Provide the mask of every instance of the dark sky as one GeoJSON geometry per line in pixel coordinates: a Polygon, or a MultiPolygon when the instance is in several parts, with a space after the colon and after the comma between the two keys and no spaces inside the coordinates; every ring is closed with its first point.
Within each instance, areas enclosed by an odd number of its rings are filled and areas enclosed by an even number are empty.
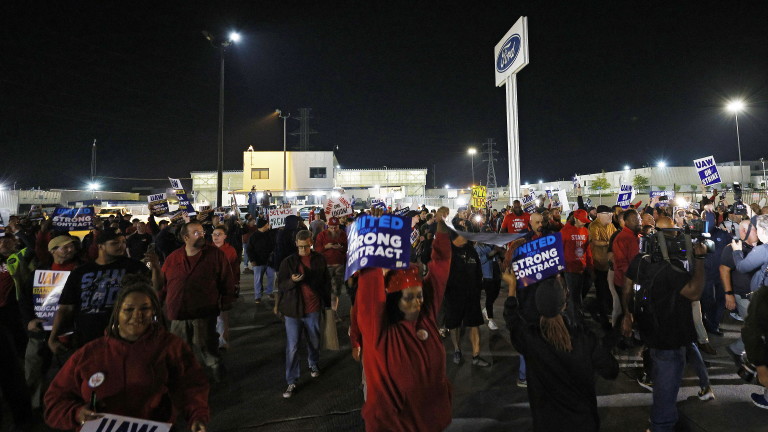
{"type": "MultiPolygon", "coordinates": [[[[240,2],[3,2],[0,6],[0,151],[0,181],[17,182],[19,187],[83,187],[89,175],[91,141],[99,142],[98,175],[137,178],[187,177],[190,170],[215,170],[218,115],[219,53],[201,36],[201,29],[223,34],[237,28],[244,38],[226,54],[225,169],[242,169],[241,152],[251,144],[258,150],[282,150],[282,124],[271,114],[277,107],[296,115],[300,106],[313,108],[311,145],[320,151],[339,147],[338,158],[344,168],[429,167],[429,187],[436,167],[436,184],[470,184],[469,145],[493,138],[500,152],[496,168],[499,185],[507,182],[505,90],[494,86],[493,47],[522,14],[529,18],[530,64],[518,74],[522,181],[565,179],[574,174],[652,163],[661,158],[674,165],[690,165],[692,159],[714,154],[717,161],[737,160],[735,122],[722,108],[728,98],[745,97],[749,109],[739,117],[743,159],[768,158],[768,2],[512,1],[462,2],[442,1],[332,2],[262,1],[240,2]]],[[[164,182],[110,180],[105,187],[166,186],[164,182]]],[[[478,155],[475,166],[476,178],[484,182],[487,168],[478,155]]],[[[297,120],[288,120],[289,132],[298,128],[297,120]]],[[[289,147],[298,141],[289,135],[289,147]]]]}

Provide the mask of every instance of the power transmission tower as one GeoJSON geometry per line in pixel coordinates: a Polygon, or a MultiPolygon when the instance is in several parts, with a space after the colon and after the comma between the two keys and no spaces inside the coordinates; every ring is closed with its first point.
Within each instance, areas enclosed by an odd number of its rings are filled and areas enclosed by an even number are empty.
{"type": "Polygon", "coordinates": [[[497,189],[497,184],[494,165],[494,161],[496,161],[495,154],[498,154],[498,151],[494,149],[495,143],[492,139],[489,138],[486,143],[482,144],[486,147],[483,151],[487,158],[483,161],[488,163],[487,176],[487,180],[486,184],[488,189],[497,189]]]}
{"type": "Polygon", "coordinates": [[[318,133],[317,131],[312,129],[309,124],[309,120],[312,118],[310,114],[312,108],[299,108],[299,116],[292,117],[300,121],[299,129],[290,133],[292,135],[299,135],[299,140],[298,151],[308,151],[310,148],[309,139],[310,135],[318,133]]]}

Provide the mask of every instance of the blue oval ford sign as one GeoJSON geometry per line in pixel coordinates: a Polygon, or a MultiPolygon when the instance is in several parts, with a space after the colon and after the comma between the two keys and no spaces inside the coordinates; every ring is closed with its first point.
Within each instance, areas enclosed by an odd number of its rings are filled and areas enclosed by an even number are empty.
{"type": "Polygon", "coordinates": [[[521,45],[521,38],[519,34],[514,34],[505,41],[500,50],[496,62],[496,68],[497,72],[502,73],[509,69],[514,62],[520,51],[521,45]]]}

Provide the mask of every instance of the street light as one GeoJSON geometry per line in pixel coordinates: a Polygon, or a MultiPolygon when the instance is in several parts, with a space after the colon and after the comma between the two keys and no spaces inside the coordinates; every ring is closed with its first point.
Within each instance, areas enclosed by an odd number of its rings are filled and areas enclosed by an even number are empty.
{"type": "Polygon", "coordinates": [[[203,35],[211,44],[215,48],[220,49],[220,84],[219,107],[218,145],[217,154],[217,205],[221,207],[222,203],[223,169],[223,156],[224,152],[223,148],[224,142],[223,132],[224,110],[224,88],[225,66],[225,54],[226,50],[231,44],[240,41],[240,34],[236,32],[231,32],[226,39],[215,37],[207,31],[202,31],[203,35]]]}
{"type": "Polygon", "coordinates": [[[283,120],[283,196],[283,202],[285,202],[287,185],[287,165],[286,136],[286,124],[287,120],[290,116],[290,113],[284,116],[283,117],[282,112],[279,108],[274,111],[279,115],[277,116],[283,120]]]}
{"type": "Polygon", "coordinates": [[[657,167],[661,168],[665,168],[666,166],[666,162],[664,161],[658,161],[657,163],[657,167]]]}
{"type": "Polygon", "coordinates": [[[734,113],[736,126],[737,143],[739,162],[740,182],[744,185],[743,178],[742,159],[741,155],[740,144],[740,138],[738,122],[738,113],[744,109],[744,105],[743,101],[739,100],[735,100],[727,104],[726,109],[731,112],[734,113]]]}
{"type": "Polygon", "coordinates": [[[630,170],[630,166],[628,165],[624,165],[624,168],[622,168],[626,171],[629,171],[630,170]]]}
{"type": "Polygon", "coordinates": [[[768,188],[768,185],[766,185],[766,175],[765,162],[763,157],[762,157],[759,159],[762,164],[763,176],[763,188],[766,189],[768,188]]]}
{"type": "Polygon", "coordinates": [[[472,147],[468,149],[468,153],[471,157],[472,175],[472,181],[473,187],[475,183],[474,172],[474,156],[476,153],[476,149],[473,147],[472,147]]]}

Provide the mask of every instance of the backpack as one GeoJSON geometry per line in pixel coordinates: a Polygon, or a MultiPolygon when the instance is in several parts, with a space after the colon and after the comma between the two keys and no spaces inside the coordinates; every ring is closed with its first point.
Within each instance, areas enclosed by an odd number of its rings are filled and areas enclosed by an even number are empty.
{"type": "MultiPolygon", "coordinates": [[[[661,334],[665,329],[661,328],[661,324],[673,322],[678,296],[677,290],[671,289],[655,297],[653,288],[657,278],[663,271],[672,271],[682,273],[687,273],[687,271],[671,263],[664,240],[659,236],[660,246],[663,260],[655,259],[651,254],[643,254],[638,265],[637,273],[633,279],[636,283],[634,295],[634,319],[642,341],[651,347],[658,346],[661,334]]],[[[689,254],[688,267],[691,270],[692,254],[689,254]]],[[[691,246],[687,250],[692,250],[691,246]]]]}

